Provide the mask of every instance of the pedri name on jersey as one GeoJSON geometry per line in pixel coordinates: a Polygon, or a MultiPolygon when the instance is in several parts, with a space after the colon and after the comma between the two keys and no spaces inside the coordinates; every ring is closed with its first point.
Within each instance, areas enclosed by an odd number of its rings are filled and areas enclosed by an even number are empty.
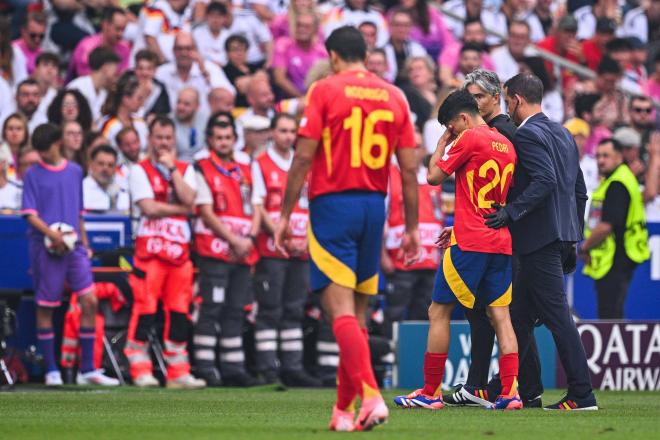
{"type": "Polygon", "coordinates": [[[491,146],[492,144],[492,150],[495,151],[503,153],[508,153],[509,149],[508,145],[504,143],[500,142],[492,141],[491,146]]]}
{"type": "Polygon", "coordinates": [[[349,98],[374,101],[387,102],[389,101],[389,91],[385,89],[381,88],[362,87],[362,86],[348,85],[344,87],[344,92],[346,97],[349,98]]]}

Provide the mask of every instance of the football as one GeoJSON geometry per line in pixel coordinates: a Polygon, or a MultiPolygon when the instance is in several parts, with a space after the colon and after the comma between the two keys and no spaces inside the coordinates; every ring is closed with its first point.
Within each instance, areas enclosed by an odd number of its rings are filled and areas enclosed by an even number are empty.
{"type": "MultiPolygon", "coordinates": [[[[77,233],[71,225],[62,222],[58,222],[50,225],[50,230],[57,230],[63,233],[63,239],[68,249],[67,253],[73,250],[77,241],[78,237],[77,233]]],[[[53,244],[51,239],[47,235],[44,238],[44,243],[49,253],[56,255],[63,255],[55,251],[52,247],[53,244]]]]}

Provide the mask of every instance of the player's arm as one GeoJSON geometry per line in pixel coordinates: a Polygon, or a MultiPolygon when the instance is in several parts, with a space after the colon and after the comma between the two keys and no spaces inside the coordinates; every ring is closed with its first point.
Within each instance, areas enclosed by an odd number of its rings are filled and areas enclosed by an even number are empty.
{"type": "Polygon", "coordinates": [[[415,148],[398,148],[396,152],[401,174],[403,196],[405,216],[405,226],[407,231],[411,231],[417,229],[418,223],[418,193],[417,170],[417,154],[415,148]]]}
{"type": "Polygon", "coordinates": [[[446,130],[441,137],[438,142],[436,149],[432,155],[429,162],[427,177],[427,182],[431,185],[437,186],[447,179],[451,174],[446,173],[439,165],[444,155],[448,144],[453,140],[449,130],[446,130]]]}

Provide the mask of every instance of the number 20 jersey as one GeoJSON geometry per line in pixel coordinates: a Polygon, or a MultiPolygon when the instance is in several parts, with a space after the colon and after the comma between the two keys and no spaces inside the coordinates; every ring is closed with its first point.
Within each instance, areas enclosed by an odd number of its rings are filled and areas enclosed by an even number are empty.
{"type": "Polygon", "coordinates": [[[342,72],[314,83],[307,94],[305,109],[298,135],[320,141],[311,169],[309,200],[323,194],[357,190],[387,193],[390,158],[396,148],[415,147],[414,131],[407,102],[401,91],[370,72],[358,70],[342,72]]]}
{"type": "Polygon", "coordinates": [[[455,193],[455,209],[453,237],[460,250],[511,255],[512,251],[511,236],[508,228],[492,229],[486,226],[483,216],[495,210],[490,206],[494,203],[505,205],[507,195],[512,179],[517,159],[513,144],[495,129],[484,124],[465,131],[458,137],[437,164],[447,174],[455,173],[456,188],[455,193]]]}

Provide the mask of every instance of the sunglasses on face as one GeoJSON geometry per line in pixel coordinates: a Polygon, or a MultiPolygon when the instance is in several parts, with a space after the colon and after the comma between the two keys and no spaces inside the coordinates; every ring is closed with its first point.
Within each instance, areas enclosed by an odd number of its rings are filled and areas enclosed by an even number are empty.
{"type": "Polygon", "coordinates": [[[632,108],[633,112],[638,113],[642,113],[649,114],[652,112],[652,108],[632,108]]]}

